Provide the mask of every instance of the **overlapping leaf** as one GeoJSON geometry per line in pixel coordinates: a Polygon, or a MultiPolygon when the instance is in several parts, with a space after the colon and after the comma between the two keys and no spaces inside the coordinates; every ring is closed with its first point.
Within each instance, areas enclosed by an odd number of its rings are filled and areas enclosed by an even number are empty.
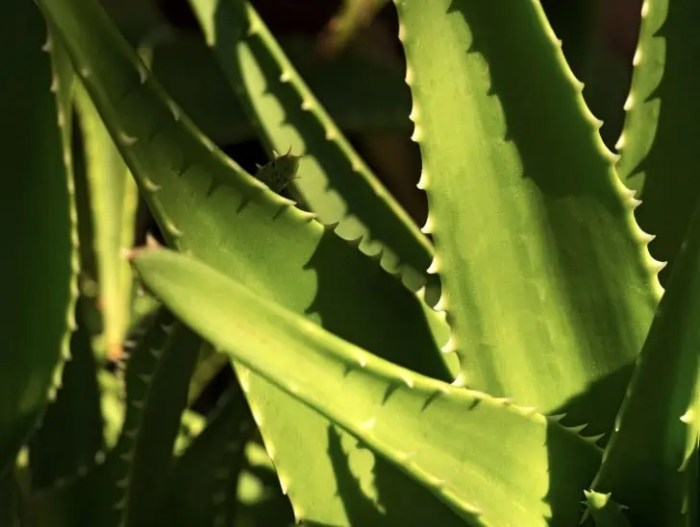
{"type": "Polygon", "coordinates": [[[580,94],[581,87],[571,74],[538,2],[515,0],[488,2],[476,0],[396,0],[401,24],[400,34],[407,56],[407,79],[413,94],[414,139],[420,144],[423,161],[421,187],[427,190],[430,212],[425,231],[433,233],[437,254],[430,270],[442,276],[443,294],[439,306],[445,310],[453,332],[451,345],[461,357],[463,381],[467,386],[536,406],[546,412],[568,412],[573,423],[589,423],[591,433],[608,432],[659,297],[650,259],[632,217],[633,203],[618,181],[612,165],[613,157],[604,147],[580,94]]]}
{"type": "MultiPolygon", "coordinates": [[[[657,236],[650,246],[653,257],[672,264],[683,239],[700,191],[700,179],[695,168],[697,143],[696,127],[700,117],[700,99],[692,95],[700,82],[700,72],[697,67],[697,58],[700,54],[700,41],[697,30],[700,19],[700,3],[693,0],[645,0],[639,45],[634,58],[635,67],[632,86],[626,105],[628,111],[625,126],[617,147],[621,149],[620,175],[630,186],[639,189],[643,203],[638,210],[637,217],[642,228],[657,236]]],[[[670,267],[661,275],[665,280],[670,267]]]]}
{"type": "Polygon", "coordinates": [[[197,14],[208,42],[216,54],[236,94],[255,122],[261,126],[262,136],[269,149],[284,153],[290,148],[295,155],[304,155],[300,160],[300,179],[295,183],[304,200],[325,224],[337,224],[336,233],[349,240],[361,239],[360,248],[369,254],[380,254],[381,263],[391,271],[401,270],[414,288],[425,283],[422,277],[431,260],[430,244],[410,218],[366,166],[301,78],[252,6],[244,0],[193,0],[191,3],[197,14]]]}
{"type": "Polygon", "coordinates": [[[23,0],[10,0],[0,4],[0,62],[3,72],[0,82],[0,111],[4,130],[2,147],[4,164],[3,188],[0,194],[0,208],[3,220],[0,224],[0,238],[3,244],[0,272],[3,277],[0,292],[0,455],[0,473],[12,464],[18,450],[34,427],[60,375],[60,364],[67,353],[69,334],[73,325],[74,276],[76,265],[73,234],[72,183],[69,173],[70,155],[64,151],[70,137],[70,77],[66,59],[55,50],[53,80],[50,44],[46,46],[47,32],[36,6],[23,0]]]}
{"type": "MultiPolygon", "coordinates": [[[[49,19],[55,23],[98,110],[144,194],[168,242],[179,250],[191,253],[232,276],[244,276],[248,285],[260,294],[318,322],[331,331],[405,366],[439,378],[449,378],[426,319],[431,313],[410,292],[375,263],[293,206],[290,202],[268,191],[201,136],[119,37],[103,13],[91,0],[40,0],[40,4],[49,19]]],[[[311,492],[324,497],[312,503],[314,520],[336,523],[347,522],[343,507],[335,493],[338,484],[331,461],[314,453],[327,449],[328,421],[263,380],[253,378],[246,392],[286,490],[292,495],[313,486],[311,492]],[[303,481],[297,470],[303,466],[303,481]]],[[[306,515],[309,508],[297,513],[306,515]]]]}
{"type": "Polygon", "coordinates": [[[633,525],[672,526],[697,526],[698,472],[698,442],[700,438],[700,418],[698,402],[700,398],[700,333],[698,322],[700,315],[700,210],[696,214],[681,252],[641,355],[600,470],[592,487],[599,493],[612,493],[612,500],[628,509],[626,513],[633,525]]]}
{"type": "MultiPolygon", "coordinates": [[[[308,321],[260,297],[241,284],[195,260],[168,251],[158,250],[139,253],[133,263],[145,283],[175,314],[223,351],[360,438],[362,442],[431,492],[467,522],[493,526],[552,525],[570,526],[577,521],[583,489],[599,462],[599,450],[579,436],[531,410],[520,408],[481,393],[457,388],[443,382],[423,377],[379,358],[327,332],[308,321]]],[[[248,383],[248,375],[242,374],[241,382],[248,383]]]]}

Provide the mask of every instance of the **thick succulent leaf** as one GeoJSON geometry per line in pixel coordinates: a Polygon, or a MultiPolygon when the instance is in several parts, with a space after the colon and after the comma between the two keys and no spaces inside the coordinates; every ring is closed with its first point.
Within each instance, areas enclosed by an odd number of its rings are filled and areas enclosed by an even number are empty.
{"type": "Polygon", "coordinates": [[[245,445],[255,428],[244,395],[239,387],[234,387],[224,395],[205,428],[176,462],[168,482],[167,492],[160,512],[158,516],[160,522],[175,527],[233,525],[231,518],[235,513],[236,494],[240,472],[244,464],[245,445]],[[225,520],[217,520],[217,516],[225,520]]]}
{"type": "Polygon", "coordinates": [[[643,349],[599,472],[592,487],[599,492],[612,494],[613,501],[629,508],[627,514],[633,525],[665,526],[698,525],[696,502],[698,489],[697,453],[700,430],[698,407],[700,384],[700,332],[698,324],[700,317],[700,209],[698,209],[683,247],[643,349]]]}
{"type": "Polygon", "coordinates": [[[414,140],[420,144],[424,167],[420,186],[427,190],[430,210],[425,230],[433,233],[437,254],[430,271],[440,273],[444,288],[439,307],[446,310],[452,330],[451,346],[459,355],[465,385],[536,407],[545,412],[569,412],[572,422],[590,424],[589,430],[598,433],[608,431],[659,296],[649,257],[633,221],[631,197],[624,193],[612,166],[612,156],[604,147],[581,98],[580,89],[569,70],[538,2],[517,0],[486,2],[475,0],[396,0],[408,65],[407,80],[413,91],[414,140]]]}
{"type": "MultiPolygon", "coordinates": [[[[162,90],[116,32],[97,5],[91,0],[40,0],[39,4],[60,30],[74,61],[99,111],[146,198],[168,242],[180,250],[191,253],[232,276],[245,276],[248,285],[260,295],[272,298],[293,311],[320,323],[327,329],[407,367],[435,377],[450,378],[426,318],[433,314],[417,298],[375,263],[285,200],[274,194],[218,151],[211,142],[202,137],[162,90]]],[[[330,460],[314,454],[327,448],[328,421],[265,381],[252,378],[246,395],[258,408],[258,424],[293,501],[297,492],[317,496],[313,503],[304,503],[305,512],[313,507],[315,520],[339,523],[347,522],[342,504],[334,492],[339,484],[330,460]]]]}
{"type": "MultiPolygon", "coordinates": [[[[600,451],[590,442],[532,410],[513,406],[509,402],[418,375],[377,357],[329,333],[314,324],[261,297],[239,283],[193,259],[164,249],[139,252],[132,261],[145,284],[178,316],[218,348],[337,423],[436,496],[468,522],[498,526],[547,525],[573,525],[578,518],[582,491],[598,464],[600,451]]],[[[247,382],[246,375],[241,375],[242,385],[247,382]]]]}
{"type": "Polygon", "coordinates": [[[139,347],[131,353],[126,374],[127,412],[120,439],[107,462],[107,468],[113,468],[117,480],[111,482],[122,494],[117,502],[120,507],[126,527],[145,527],[154,524],[157,517],[157,504],[164,494],[167,474],[172,468],[172,451],[179,428],[181,416],[186,404],[189,382],[201,343],[199,338],[185,327],[173,321],[168,313],[157,317],[156,322],[166,339],[162,346],[150,347],[139,347]]]}
{"type": "Polygon", "coordinates": [[[111,359],[119,358],[128,326],[132,291],[132,277],[127,263],[123,256],[124,251],[132,247],[137,199],[136,186],[111,138],[86,92],[81,87],[76,92],[76,102],[85,152],[85,165],[94,239],[83,242],[93,244],[99,289],[97,300],[102,316],[104,346],[111,359]]]}
{"type": "Polygon", "coordinates": [[[327,328],[374,350],[380,350],[394,360],[436,376],[446,375],[442,362],[430,351],[436,349],[425,320],[425,311],[419,301],[394,279],[381,271],[374,262],[354,250],[286,200],[272,193],[224,156],[177,111],[155,81],[117,35],[102,11],[90,0],[40,0],[48,17],[55,22],[68,45],[76,70],[80,72],[101,114],[144,193],[169,243],[180,250],[189,252],[234,276],[245,275],[249,286],[298,312],[320,321],[327,328]],[[332,281],[332,295],[326,296],[326,281],[332,281]],[[418,351],[411,357],[409,343],[418,351]]]}
{"type": "Polygon", "coordinates": [[[79,477],[37,496],[30,507],[37,525],[63,526],[88,525],[111,527],[122,525],[143,527],[152,525],[159,501],[163,496],[168,474],[172,467],[174,445],[179,428],[181,415],[186,402],[188,383],[195,361],[200,338],[174,320],[168,312],[161,310],[143,328],[138,347],[132,351],[126,374],[126,416],[116,445],[107,453],[102,452],[96,458],[97,463],[79,477]]]}
{"type": "Polygon", "coordinates": [[[126,412],[122,377],[119,371],[114,373],[104,369],[98,372],[98,380],[101,393],[100,404],[102,413],[104,420],[104,436],[107,449],[113,448],[117,443],[123,424],[126,412]]]}
{"type": "MultiPolygon", "coordinates": [[[[642,12],[642,22],[639,46],[634,59],[635,67],[632,86],[626,105],[628,112],[624,130],[618,145],[621,150],[620,175],[634,187],[641,189],[642,206],[636,211],[640,227],[657,236],[649,247],[653,256],[672,265],[683,239],[700,191],[700,179],[693,167],[697,166],[697,136],[695,132],[700,116],[700,98],[692,96],[700,82],[700,71],[696,65],[700,52],[700,37],[697,30],[700,23],[700,3],[694,0],[646,0],[642,12]]],[[[670,267],[661,275],[664,281],[670,271],[670,267]]]]}
{"type": "Polygon", "coordinates": [[[290,148],[293,154],[302,156],[299,165],[300,178],[294,182],[304,201],[324,224],[337,224],[336,232],[346,240],[361,240],[359,248],[368,254],[382,253],[380,260],[383,266],[393,272],[401,270],[415,287],[423,285],[421,278],[431,262],[431,248],[429,242],[407,214],[371,172],[349,143],[299,75],[252,6],[245,0],[191,0],[191,4],[197,14],[208,43],[213,49],[242,104],[261,128],[262,136],[270,151],[287,152],[290,148]]]}
{"type": "MultiPolygon", "coordinates": [[[[308,60],[311,45],[306,42],[300,44],[297,40],[287,43],[286,50],[315,95],[341,129],[347,132],[365,132],[369,130],[406,130],[410,124],[407,117],[410,110],[410,96],[400,73],[359,54],[347,53],[333,60],[319,62],[308,60]],[[304,53],[296,53],[297,49],[303,49],[304,53]]],[[[154,47],[153,72],[169,93],[204,133],[218,144],[231,144],[255,138],[257,133],[237,99],[231,96],[231,87],[211,51],[201,39],[186,35],[163,41],[154,47]]]]}
{"type": "Polygon", "coordinates": [[[66,93],[70,91],[70,77],[66,75],[65,60],[56,52],[53,63],[56,71],[52,79],[51,57],[42,49],[47,37],[46,28],[36,7],[22,0],[9,0],[0,4],[0,63],[4,69],[0,81],[0,112],[4,129],[2,150],[5,176],[0,199],[1,221],[0,234],[3,244],[0,272],[4,278],[0,291],[0,399],[0,473],[12,464],[20,446],[34,427],[60,376],[61,357],[68,352],[69,333],[72,328],[75,291],[74,276],[77,263],[74,254],[72,183],[70,176],[70,155],[63,152],[70,124],[66,93]]]}
{"type": "Polygon", "coordinates": [[[98,367],[91,344],[90,335],[84,319],[88,308],[86,299],[82,296],[77,302],[75,316],[77,327],[71,337],[70,346],[70,359],[63,369],[62,379],[55,398],[49,405],[43,417],[41,426],[32,437],[29,446],[29,457],[33,489],[44,489],[59,482],[72,478],[92,465],[96,454],[104,448],[102,413],[100,403],[100,390],[97,378],[98,367]]]}

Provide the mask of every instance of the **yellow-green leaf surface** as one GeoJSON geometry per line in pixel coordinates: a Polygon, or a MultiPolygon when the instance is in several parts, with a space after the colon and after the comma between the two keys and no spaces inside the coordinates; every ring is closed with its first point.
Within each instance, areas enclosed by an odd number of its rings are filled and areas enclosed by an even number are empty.
{"type": "Polygon", "coordinates": [[[61,356],[68,353],[69,334],[73,325],[74,275],[75,267],[73,231],[72,182],[69,175],[70,156],[64,153],[63,144],[70,136],[70,114],[67,101],[70,96],[70,75],[65,75],[67,61],[56,52],[53,62],[56,72],[53,76],[46,27],[36,6],[23,0],[8,0],[0,3],[0,112],[2,116],[3,138],[0,148],[3,160],[3,187],[0,193],[0,238],[3,242],[0,270],[3,278],[0,288],[0,447],[0,473],[12,464],[19,448],[34,427],[60,375],[61,356]]]}
{"type": "Polygon", "coordinates": [[[99,291],[96,303],[102,314],[104,346],[109,357],[115,360],[120,355],[129,321],[132,287],[131,273],[123,254],[133,245],[134,225],[137,201],[137,188],[125,164],[87,94],[81,86],[76,92],[76,102],[85,152],[86,176],[90,199],[94,240],[85,240],[85,244],[92,242],[96,261],[99,291]]]}
{"type": "Polygon", "coordinates": [[[590,423],[587,434],[609,431],[633,364],[647,330],[660,293],[641,234],[632,221],[632,199],[620,185],[612,165],[612,155],[603,147],[594,120],[584,106],[579,85],[568,69],[539,3],[531,0],[433,0],[396,0],[400,21],[400,34],[407,56],[407,81],[413,92],[414,139],[420,146],[424,166],[420,186],[427,191],[430,210],[425,230],[433,234],[437,255],[429,271],[440,273],[444,292],[438,307],[445,310],[452,329],[451,347],[461,358],[462,381],[470,387],[537,407],[544,412],[569,412],[569,422],[590,423]]]}
{"type": "Polygon", "coordinates": [[[683,239],[700,191],[700,179],[697,175],[697,124],[700,119],[700,99],[694,95],[700,82],[700,70],[697,66],[700,55],[700,3],[695,0],[646,0],[643,7],[640,38],[634,61],[635,66],[632,86],[625,106],[628,110],[625,126],[618,145],[621,150],[620,174],[629,185],[640,190],[642,204],[636,213],[641,228],[657,236],[649,246],[653,256],[670,264],[661,276],[665,280],[683,239]]]}
{"type": "Polygon", "coordinates": [[[700,256],[700,208],[694,218],[670,279],[669,284],[643,349],[601,467],[593,486],[596,491],[611,494],[614,501],[628,508],[626,512],[632,524],[654,527],[697,526],[699,520],[697,510],[698,488],[698,442],[700,438],[699,414],[700,386],[700,256]]]}
{"type": "MultiPolygon", "coordinates": [[[[94,0],[40,0],[39,5],[58,28],[97,109],[141,189],[169,244],[181,251],[188,252],[233,277],[244,277],[250,289],[322,324],[324,328],[406,367],[440,378],[450,378],[429,327],[429,311],[397,279],[384,272],[378,264],[356,250],[285,199],[274,194],[224,155],[195,129],[185,115],[176,107],[119,35],[94,0]]],[[[328,449],[328,421],[264,380],[252,378],[246,396],[256,406],[258,422],[281,479],[293,502],[301,492],[317,496],[313,503],[304,503],[304,515],[313,508],[313,519],[328,523],[347,524],[343,505],[335,491],[340,484],[330,459],[313,454],[328,449]]]]}
{"type": "MultiPolygon", "coordinates": [[[[375,356],[327,332],[316,325],[263,298],[241,284],[191,258],[164,250],[146,250],[134,256],[134,266],[148,288],[166,304],[176,315],[222,351],[357,436],[367,446],[416,481],[464,519],[466,525],[511,526],[574,526],[578,520],[583,491],[599,462],[600,451],[593,444],[538,413],[489,396],[415,374],[375,356]]],[[[244,385],[249,375],[241,374],[244,385]]]]}
{"type": "Polygon", "coordinates": [[[213,49],[243,106],[249,110],[252,119],[261,127],[262,137],[270,151],[286,152],[291,148],[293,154],[300,155],[299,178],[295,184],[303,199],[324,224],[338,224],[335,231],[346,240],[362,239],[359,248],[368,254],[381,253],[382,265],[393,272],[400,271],[406,274],[406,280],[415,287],[425,284],[423,277],[431,259],[430,243],[354,150],[299,75],[252,6],[244,0],[191,0],[191,4],[197,14],[208,43],[213,49]]]}

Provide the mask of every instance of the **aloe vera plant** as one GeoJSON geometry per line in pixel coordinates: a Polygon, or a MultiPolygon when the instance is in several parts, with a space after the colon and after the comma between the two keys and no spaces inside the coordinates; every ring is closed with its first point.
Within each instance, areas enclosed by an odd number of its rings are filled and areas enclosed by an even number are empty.
{"type": "MultiPolygon", "coordinates": [[[[0,8],[0,26],[22,24],[27,33],[1,31],[5,98],[10,125],[19,132],[7,157],[15,170],[5,208],[12,257],[3,259],[14,304],[4,312],[0,412],[0,522],[26,526],[283,525],[293,521],[310,526],[690,526],[698,524],[700,428],[700,213],[692,156],[700,104],[691,94],[698,80],[700,4],[692,0],[646,0],[619,155],[609,150],[538,0],[394,0],[412,100],[413,140],[419,145],[429,214],[421,230],[386,189],[313,92],[248,0],[188,0],[227,85],[272,160],[251,175],[202,132],[156,79],[158,53],[136,52],[95,0],[12,0],[0,8]],[[132,248],[136,208],[132,176],[167,245],[132,248]],[[228,379],[213,411],[203,418],[195,403],[220,375],[228,379]]],[[[347,1],[347,25],[363,3],[347,1]]]]}

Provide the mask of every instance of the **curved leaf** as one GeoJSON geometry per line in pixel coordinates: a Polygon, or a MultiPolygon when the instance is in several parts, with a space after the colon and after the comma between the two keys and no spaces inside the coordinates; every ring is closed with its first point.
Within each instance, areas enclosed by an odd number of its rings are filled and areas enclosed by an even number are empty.
{"type": "Polygon", "coordinates": [[[238,386],[225,394],[205,428],[176,462],[168,482],[168,488],[158,520],[164,524],[183,527],[198,526],[204,527],[217,525],[217,514],[226,519],[223,525],[232,525],[231,519],[235,510],[238,481],[244,462],[245,445],[254,428],[244,395],[238,386]]]}
{"type": "Polygon", "coordinates": [[[132,288],[132,279],[128,265],[123,257],[123,252],[133,245],[134,223],[137,201],[137,189],[120,155],[88,96],[82,88],[76,91],[76,103],[85,152],[86,177],[95,238],[84,243],[92,243],[96,261],[99,292],[96,302],[102,314],[104,344],[110,359],[115,360],[120,356],[125,335],[128,328],[132,288]]]}
{"type": "MultiPolygon", "coordinates": [[[[325,328],[391,360],[431,376],[451,378],[429,327],[436,315],[378,265],[260,183],[222,155],[209,140],[203,138],[167,96],[92,0],[39,0],[47,17],[57,25],[97,108],[143,192],[169,244],[182,251],[189,252],[232,276],[245,276],[248,285],[260,295],[274,299],[295,312],[321,323],[325,328]]],[[[257,420],[280,475],[293,500],[296,494],[308,491],[324,497],[314,502],[314,520],[342,523],[346,521],[341,501],[334,495],[338,482],[330,460],[313,454],[327,448],[328,421],[262,379],[252,379],[246,395],[257,410],[257,420]],[[303,460],[303,475],[297,471],[303,460]]]]}
{"type": "MultiPolygon", "coordinates": [[[[424,377],[379,358],[327,332],[312,323],[259,296],[246,287],[195,260],[169,251],[148,249],[135,255],[133,262],[145,285],[179,316],[215,346],[347,430],[458,513],[467,523],[496,526],[549,525],[571,526],[577,522],[583,491],[600,461],[600,451],[590,442],[533,411],[511,405],[506,401],[424,377]]],[[[243,371],[240,378],[244,388],[248,378],[243,371]]]]}
{"type": "Polygon", "coordinates": [[[383,266],[393,272],[401,271],[415,288],[426,282],[421,278],[431,261],[431,245],[407,214],[376,178],[348,142],[301,78],[254,9],[246,0],[191,0],[191,4],[197,14],[209,45],[213,48],[236,94],[255,122],[261,127],[262,137],[270,151],[286,152],[290,148],[294,154],[301,155],[299,173],[301,178],[294,182],[303,199],[325,224],[337,224],[336,232],[346,240],[360,240],[359,248],[368,254],[381,253],[380,260],[383,266]]]}
{"type": "Polygon", "coordinates": [[[33,489],[42,489],[74,477],[92,465],[96,454],[104,448],[103,423],[100,401],[100,390],[97,379],[98,365],[91,345],[90,334],[84,321],[88,301],[82,296],[77,302],[75,316],[77,327],[71,337],[70,346],[71,358],[64,367],[60,386],[54,399],[48,406],[39,428],[29,441],[29,457],[32,485],[33,489]]]}
{"type": "MultiPolygon", "coordinates": [[[[700,3],[694,0],[645,0],[639,44],[634,60],[635,66],[632,86],[626,105],[628,112],[624,129],[617,146],[621,149],[620,174],[634,188],[640,189],[642,204],[636,214],[641,228],[657,236],[650,245],[651,255],[672,265],[684,237],[700,192],[700,179],[693,167],[697,166],[697,126],[700,119],[700,100],[692,95],[700,83],[700,72],[697,67],[697,60],[700,55],[700,40],[697,29],[700,22],[700,3]]],[[[670,271],[670,267],[661,275],[664,281],[670,271]]]]}
{"type": "Polygon", "coordinates": [[[0,199],[3,220],[0,224],[0,239],[4,240],[0,268],[3,280],[0,292],[0,393],[0,473],[13,464],[17,451],[35,426],[60,377],[60,367],[68,351],[69,334],[72,329],[77,259],[74,250],[72,188],[69,147],[70,129],[70,77],[59,49],[54,48],[54,73],[52,81],[51,62],[46,43],[46,28],[35,6],[22,0],[9,0],[0,4],[0,62],[4,70],[0,82],[0,112],[5,133],[3,137],[4,184],[0,199]]]}
{"type": "Polygon", "coordinates": [[[642,351],[601,467],[593,486],[597,492],[611,493],[613,500],[629,509],[626,513],[633,525],[666,526],[693,526],[698,524],[698,442],[700,438],[700,333],[697,326],[700,315],[700,208],[698,208],[670,279],[669,284],[642,351]]]}
{"type": "Polygon", "coordinates": [[[538,2],[517,0],[486,2],[479,0],[396,0],[408,65],[407,78],[413,94],[414,140],[420,144],[424,166],[420,186],[427,191],[430,211],[425,230],[433,233],[437,253],[430,270],[441,274],[444,292],[438,307],[445,310],[452,329],[451,346],[461,358],[462,380],[467,386],[538,407],[544,412],[566,412],[575,424],[589,423],[591,433],[608,432],[660,294],[641,235],[633,222],[631,198],[625,194],[612,167],[612,156],[604,147],[571,74],[538,2]]]}

